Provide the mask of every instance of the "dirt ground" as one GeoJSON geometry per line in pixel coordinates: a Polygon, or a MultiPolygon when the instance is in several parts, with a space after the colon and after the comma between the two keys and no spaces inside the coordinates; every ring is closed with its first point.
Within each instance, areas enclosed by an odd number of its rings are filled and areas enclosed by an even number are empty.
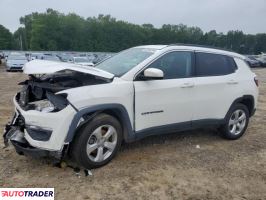
{"type": "MultiPolygon", "coordinates": [[[[60,169],[52,166],[51,162],[44,160],[34,160],[28,157],[20,156],[16,154],[12,146],[5,149],[0,148],[0,187],[54,187],[56,199],[156,199],[232,199],[241,199],[262,200],[266,199],[266,69],[256,69],[255,71],[260,79],[260,94],[258,110],[255,116],[251,119],[250,124],[245,136],[236,141],[228,141],[219,137],[216,130],[204,129],[162,136],[150,137],[135,143],[124,145],[114,160],[106,166],[92,171],[93,175],[85,177],[82,172],[78,177],[71,168],[60,169]]],[[[20,87],[16,84],[26,78],[22,73],[6,73],[1,65],[0,70],[0,131],[13,113],[11,98],[20,87]]],[[[1,136],[0,142],[2,146],[3,141],[1,136]]]]}

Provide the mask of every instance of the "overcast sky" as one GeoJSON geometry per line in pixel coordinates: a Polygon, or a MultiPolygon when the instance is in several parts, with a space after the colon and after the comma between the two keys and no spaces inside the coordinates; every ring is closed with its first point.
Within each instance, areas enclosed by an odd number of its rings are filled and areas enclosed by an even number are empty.
{"type": "Polygon", "coordinates": [[[229,30],[242,30],[243,32],[252,34],[266,32],[266,0],[0,0],[0,23],[11,30],[13,33],[19,26],[19,18],[34,11],[43,12],[48,8],[52,8],[66,14],[70,12],[73,12],[86,18],[92,16],[98,16],[98,14],[109,14],[118,19],[138,24],[149,23],[159,27],[163,24],[178,24],[182,23],[191,26],[198,26],[204,31],[209,31],[214,29],[220,32],[226,32],[229,30]]]}

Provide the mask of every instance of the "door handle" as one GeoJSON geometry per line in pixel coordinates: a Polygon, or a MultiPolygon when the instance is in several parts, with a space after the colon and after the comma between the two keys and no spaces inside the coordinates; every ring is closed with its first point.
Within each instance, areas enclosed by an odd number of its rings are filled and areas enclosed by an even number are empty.
{"type": "Polygon", "coordinates": [[[181,88],[190,88],[194,87],[194,83],[185,83],[181,85],[181,88]]]}
{"type": "Polygon", "coordinates": [[[238,81],[232,80],[230,80],[226,83],[231,85],[238,84],[238,81]]]}

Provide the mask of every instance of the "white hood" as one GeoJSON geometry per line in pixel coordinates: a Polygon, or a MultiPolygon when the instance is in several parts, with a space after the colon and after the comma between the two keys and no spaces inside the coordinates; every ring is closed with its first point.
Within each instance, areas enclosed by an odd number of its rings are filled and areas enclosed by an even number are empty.
{"type": "Polygon", "coordinates": [[[89,67],[87,66],[85,67],[80,65],[69,63],[59,62],[43,60],[32,60],[24,65],[23,72],[26,74],[49,74],[64,70],[71,70],[80,72],[85,73],[91,74],[97,76],[109,79],[111,79],[115,76],[114,75],[110,73],[93,67],[89,67]]]}

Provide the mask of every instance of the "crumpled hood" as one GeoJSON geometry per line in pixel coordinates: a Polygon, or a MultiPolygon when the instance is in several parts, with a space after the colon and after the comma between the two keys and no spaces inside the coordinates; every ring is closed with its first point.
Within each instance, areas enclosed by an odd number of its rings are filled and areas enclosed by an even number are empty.
{"type": "Polygon", "coordinates": [[[71,70],[80,72],[90,74],[108,79],[112,79],[114,76],[114,75],[110,73],[93,67],[89,67],[87,66],[85,67],[80,65],[69,63],[59,62],[43,60],[34,60],[25,64],[23,68],[23,72],[26,74],[51,74],[59,71],[66,70],[71,70]]]}

